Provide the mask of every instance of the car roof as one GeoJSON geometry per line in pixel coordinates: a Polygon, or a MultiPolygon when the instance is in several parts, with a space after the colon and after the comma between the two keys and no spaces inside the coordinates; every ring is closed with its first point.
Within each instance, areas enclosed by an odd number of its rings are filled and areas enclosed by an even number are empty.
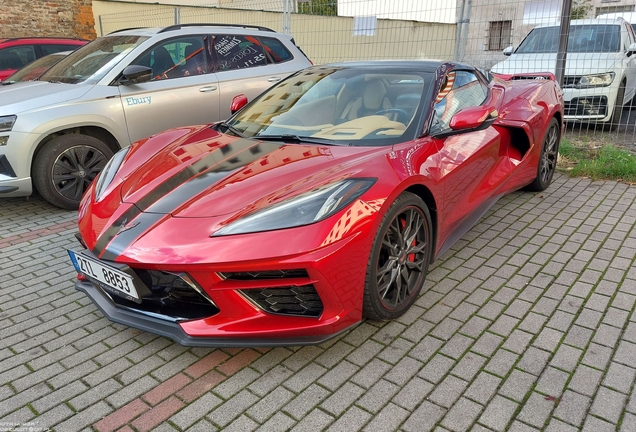
{"type": "MultiPolygon", "coordinates": [[[[621,17],[614,18],[604,18],[588,19],[584,19],[572,20],[569,25],[610,25],[615,24],[617,25],[624,21],[621,17]]],[[[555,27],[559,27],[559,24],[545,24],[543,25],[539,25],[534,28],[555,27]]]]}
{"type": "Polygon", "coordinates": [[[372,60],[370,61],[356,61],[332,63],[327,66],[330,66],[353,69],[379,69],[383,70],[392,69],[404,69],[415,70],[423,72],[435,72],[442,64],[449,64],[454,67],[459,66],[466,67],[470,69],[474,69],[472,66],[464,65],[460,63],[451,62],[439,60],[372,60]]]}
{"type": "Polygon", "coordinates": [[[615,18],[622,18],[631,23],[636,23],[636,12],[614,12],[616,13],[612,13],[602,14],[597,17],[598,18],[606,19],[615,18]]]}
{"type": "Polygon", "coordinates": [[[56,37],[21,37],[19,38],[12,38],[0,39],[0,43],[17,42],[31,42],[35,41],[42,42],[61,42],[59,41],[68,42],[88,42],[87,39],[78,38],[56,37]]]}
{"type": "Polygon", "coordinates": [[[266,27],[259,26],[215,23],[194,23],[192,24],[186,24],[174,25],[166,27],[147,27],[133,28],[117,30],[108,34],[108,36],[113,35],[128,35],[152,37],[163,33],[167,34],[177,32],[184,34],[207,32],[217,32],[222,31],[229,34],[271,35],[284,36],[291,39],[291,36],[278,33],[273,30],[266,27]]]}

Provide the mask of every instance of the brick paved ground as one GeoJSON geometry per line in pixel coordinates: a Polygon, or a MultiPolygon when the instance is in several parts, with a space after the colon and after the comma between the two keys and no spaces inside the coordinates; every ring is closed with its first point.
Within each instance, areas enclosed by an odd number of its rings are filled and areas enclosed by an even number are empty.
{"type": "Polygon", "coordinates": [[[51,208],[38,198],[0,200],[0,428],[30,422],[35,431],[50,428],[60,432],[83,430],[111,431],[320,430],[488,431],[636,431],[636,316],[632,315],[636,298],[636,187],[612,182],[595,182],[558,176],[553,186],[543,193],[516,193],[501,200],[484,219],[432,268],[423,295],[405,317],[393,323],[365,322],[338,339],[316,347],[237,350],[186,349],[162,338],[108,322],[73,284],[74,273],[64,249],[74,245],[74,214],[51,208]]]}

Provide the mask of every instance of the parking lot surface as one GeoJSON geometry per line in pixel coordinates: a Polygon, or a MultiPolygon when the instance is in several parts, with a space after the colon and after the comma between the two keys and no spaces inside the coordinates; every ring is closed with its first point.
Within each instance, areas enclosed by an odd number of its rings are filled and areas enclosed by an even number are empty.
{"type": "Polygon", "coordinates": [[[214,349],[184,348],[166,339],[109,322],[74,285],[75,273],[64,248],[75,247],[75,213],[53,208],[39,198],[0,200],[0,431],[29,427],[34,431],[121,430],[128,431],[293,430],[446,431],[636,431],[636,317],[633,313],[636,296],[636,187],[614,182],[594,182],[557,175],[551,188],[541,193],[518,192],[501,199],[486,216],[431,268],[423,293],[413,308],[398,321],[387,323],[365,321],[339,338],[319,346],[265,349],[214,349]]]}

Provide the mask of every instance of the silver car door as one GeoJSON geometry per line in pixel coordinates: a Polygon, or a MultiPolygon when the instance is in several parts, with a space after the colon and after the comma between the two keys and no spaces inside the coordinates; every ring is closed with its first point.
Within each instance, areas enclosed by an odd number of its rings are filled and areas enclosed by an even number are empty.
{"type": "Polygon", "coordinates": [[[162,41],[145,52],[132,63],[152,67],[153,79],[145,83],[120,86],[121,102],[123,106],[130,137],[132,142],[173,127],[204,124],[219,120],[219,88],[216,76],[212,71],[211,59],[209,55],[209,37],[205,35],[186,35],[162,41]]]}
{"type": "Polygon", "coordinates": [[[285,75],[281,74],[278,64],[269,64],[263,48],[257,37],[234,34],[230,35],[215,35],[214,46],[217,65],[217,75],[220,93],[220,106],[219,110],[221,119],[231,116],[230,107],[232,99],[239,94],[244,94],[250,102],[264,91],[277,82],[283,79],[285,75]]]}

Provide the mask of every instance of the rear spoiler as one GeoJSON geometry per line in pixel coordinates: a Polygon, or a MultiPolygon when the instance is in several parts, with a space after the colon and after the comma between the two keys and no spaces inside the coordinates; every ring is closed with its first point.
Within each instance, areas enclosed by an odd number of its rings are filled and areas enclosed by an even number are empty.
{"type": "Polygon", "coordinates": [[[524,80],[549,80],[556,81],[556,77],[553,73],[549,72],[538,72],[534,73],[521,73],[511,74],[491,73],[496,77],[505,81],[524,80]]]}

